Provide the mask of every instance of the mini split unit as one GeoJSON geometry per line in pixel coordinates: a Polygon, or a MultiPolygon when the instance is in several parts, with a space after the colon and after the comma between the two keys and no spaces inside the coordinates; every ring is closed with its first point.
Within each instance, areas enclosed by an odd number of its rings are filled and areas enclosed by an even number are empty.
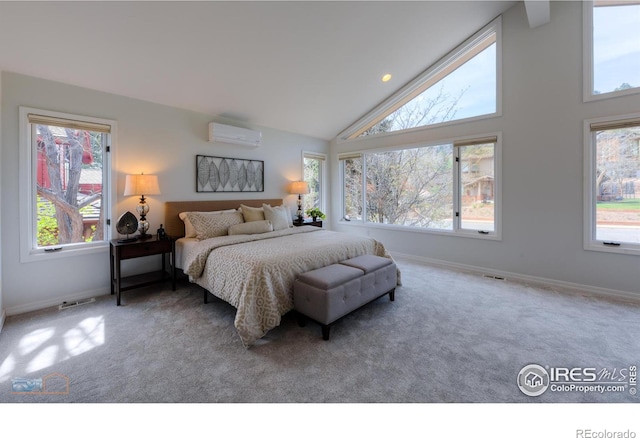
{"type": "Polygon", "coordinates": [[[228,143],[251,147],[257,147],[261,146],[262,140],[262,132],[223,124],[213,123],[209,123],[209,141],[219,143],[228,143]]]}

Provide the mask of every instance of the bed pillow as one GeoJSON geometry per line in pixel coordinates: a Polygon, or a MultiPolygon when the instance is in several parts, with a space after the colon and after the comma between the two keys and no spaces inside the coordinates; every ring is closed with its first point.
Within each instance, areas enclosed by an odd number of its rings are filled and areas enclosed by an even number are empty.
{"type": "Polygon", "coordinates": [[[240,209],[243,215],[245,222],[260,221],[266,220],[265,219],[264,211],[262,207],[252,207],[241,204],[240,209]]]}
{"type": "Polygon", "coordinates": [[[282,206],[272,207],[266,204],[263,204],[265,219],[272,222],[274,232],[275,231],[292,227],[292,219],[290,215],[288,207],[282,206]]]}
{"type": "Polygon", "coordinates": [[[209,238],[228,235],[229,228],[234,225],[244,223],[243,215],[239,212],[235,211],[225,213],[215,214],[215,215],[197,212],[187,212],[186,215],[195,230],[197,239],[201,240],[209,238]]]}
{"type": "MultiPolygon", "coordinates": [[[[185,237],[191,237],[195,238],[197,234],[187,216],[188,211],[179,213],[179,218],[183,221],[185,228],[185,237]]],[[[236,212],[236,209],[231,209],[227,210],[223,210],[207,212],[194,212],[199,213],[205,215],[214,215],[223,213],[227,213],[236,212]]]]}
{"type": "Polygon", "coordinates": [[[266,220],[256,221],[247,222],[230,226],[228,232],[229,235],[246,234],[259,234],[273,231],[273,227],[271,222],[266,220]]]}

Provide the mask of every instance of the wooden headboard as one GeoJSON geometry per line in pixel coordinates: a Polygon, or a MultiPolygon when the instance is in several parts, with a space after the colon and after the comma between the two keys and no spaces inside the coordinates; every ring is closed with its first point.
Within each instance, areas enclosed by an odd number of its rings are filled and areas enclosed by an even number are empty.
{"type": "Polygon", "coordinates": [[[283,204],[283,199],[254,199],[250,200],[230,200],[208,201],[179,201],[165,202],[165,212],[164,227],[168,235],[176,238],[183,237],[185,233],[183,221],[178,217],[179,213],[189,211],[213,211],[239,208],[241,204],[253,207],[260,207],[264,204],[269,204],[273,206],[278,206],[283,204]]]}

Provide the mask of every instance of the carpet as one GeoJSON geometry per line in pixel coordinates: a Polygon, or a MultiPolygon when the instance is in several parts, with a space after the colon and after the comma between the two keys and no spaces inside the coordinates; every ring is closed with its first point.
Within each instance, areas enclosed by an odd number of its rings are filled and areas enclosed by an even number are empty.
{"type": "Polygon", "coordinates": [[[233,325],[235,309],[216,298],[204,305],[200,287],[182,281],[175,292],[166,284],[124,292],[121,307],[116,307],[114,296],[101,296],[93,303],[64,310],[54,308],[8,317],[0,336],[0,403],[459,403],[619,403],[639,400],[632,392],[628,373],[639,363],[640,339],[640,305],[465,273],[399,259],[403,280],[392,303],[386,295],[337,322],[331,330],[331,341],[322,341],[320,326],[311,322],[300,328],[294,314],[285,315],[280,325],[249,349],[243,347],[233,325]],[[573,384],[580,389],[548,389],[539,396],[526,395],[516,383],[522,368],[535,363],[548,373],[560,372],[560,383],[573,384]],[[53,394],[30,392],[14,393],[11,389],[17,378],[50,380],[53,394]],[[585,391],[590,373],[597,373],[598,383],[620,383],[621,392],[585,391]],[[579,378],[579,382],[566,380],[565,368],[579,378]]]}

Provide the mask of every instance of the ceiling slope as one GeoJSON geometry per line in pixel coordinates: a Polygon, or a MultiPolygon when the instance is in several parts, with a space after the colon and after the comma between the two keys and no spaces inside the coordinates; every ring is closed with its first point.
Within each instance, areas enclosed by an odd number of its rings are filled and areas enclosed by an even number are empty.
{"type": "Polygon", "coordinates": [[[241,123],[260,125],[329,140],[424,70],[461,42],[517,2],[497,1],[326,2],[322,1],[256,2],[179,2],[0,2],[0,69],[25,74],[237,120],[241,123]],[[394,74],[391,81],[383,84],[380,79],[384,73],[394,74]]]}

